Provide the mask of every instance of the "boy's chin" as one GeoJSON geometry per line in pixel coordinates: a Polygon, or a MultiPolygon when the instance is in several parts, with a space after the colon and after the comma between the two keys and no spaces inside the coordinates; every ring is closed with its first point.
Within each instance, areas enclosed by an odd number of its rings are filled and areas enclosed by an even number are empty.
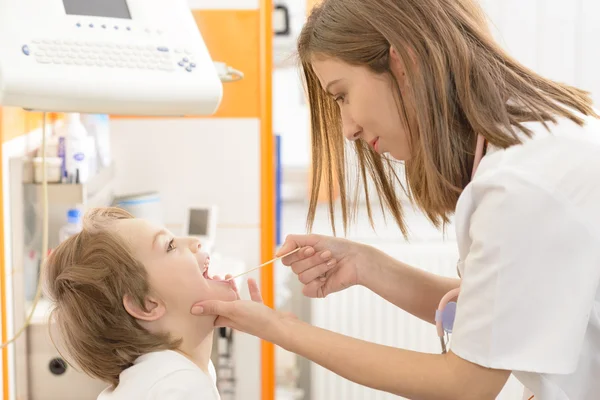
{"type": "Polygon", "coordinates": [[[225,301],[233,301],[237,300],[237,296],[235,292],[228,283],[224,282],[210,282],[213,283],[211,286],[212,292],[212,300],[225,301]]]}

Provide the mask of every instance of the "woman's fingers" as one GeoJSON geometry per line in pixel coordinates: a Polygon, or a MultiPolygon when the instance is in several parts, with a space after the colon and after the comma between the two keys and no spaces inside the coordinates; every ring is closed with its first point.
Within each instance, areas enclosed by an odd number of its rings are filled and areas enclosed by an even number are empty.
{"type": "Polygon", "coordinates": [[[222,316],[228,318],[233,314],[234,310],[233,302],[227,302],[216,300],[208,300],[203,302],[194,304],[191,310],[191,313],[198,316],[203,315],[213,315],[222,316]]]}
{"type": "Polygon", "coordinates": [[[284,244],[281,247],[276,253],[275,255],[276,257],[280,257],[294,250],[299,247],[302,247],[303,245],[298,243],[296,239],[296,235],[288,235],[285,240],[284,244]]]}
{"type": "MultiPolygon", "coordinates": [[[[284,265],[289,266],[299,261],[311,256],[315,254],[314,248],[309,246],[305,246],[300,248],[300,250],[282,258],[281,261],[284,265]]],[[[280,252],[283,256],[283,254],[287,254],[287,252],[280,252]]]]}
{"type": "Polygon", "coordinates": [[[326,250],[324,251],[318,252],[307,258],[301,259],[291,264],[292,271],[297,275],[299,275],[308,270],[323,264],[329,264],[336,261],[333,259],[331,251],[326,250]]]}
{"type": "Polygon", "coordinates": [[[214,326],[217,327],[224,327],[229,328],[236,329],[234,324],[233,321],[225,317],[219,316],[215,319],[214,326]]]}
{"type": "Polygon", "coordinates": [[[248,278],[248,286],[251,300],[256,302],[263,303],[262,294],[261,296],[260,290],[257,283],[254,279],[250,278],[249,280],[248,278]]]}
{"type": "Polygon", "coordinates": [[[240,300],[240,296],[239,291],[237,287],[237,285],[234,279],[230,279],[234,276],[230,274],[226,274],[228,275],[225,275],[225,279],[229,284],[232,289],[236,294],[237,299],[240,300]]]}
{"type": "Polygon", "coordinates": [[[287,235],[283,244],[276,254],[278,257],[290,252],[299,247],[312,246],[316,242],[316,238],[312,235],[287,235]]]}
{"type": "Polygon", "coordinates": [[[310,298],[324,298],[328,294],[326,290],[326,280],[324,281],[318,279],[312,281],[304,286],[302,290],[303,295],[310,298]]]}
{"type": "Polygon", "coordinates": [[[298,275],[299,281],[305,285],[315,280],[325,281],[325,274],[327,273],[336,267],[336,259],[330,259],[330,260],[313,267],[305,270],[298,275]]]}
{"type": "Polygon", "coordinates": [[[316,251],[312,248],[317,244],[319,237],[315,235],[288,235],[283,245],[276,253],[276,257],[281,257],[290,252],[298,248],[302,249],[293,254],[285,257],[282,260],[283,264],[288,266],[297,261],[310,256],[316,251]]]}

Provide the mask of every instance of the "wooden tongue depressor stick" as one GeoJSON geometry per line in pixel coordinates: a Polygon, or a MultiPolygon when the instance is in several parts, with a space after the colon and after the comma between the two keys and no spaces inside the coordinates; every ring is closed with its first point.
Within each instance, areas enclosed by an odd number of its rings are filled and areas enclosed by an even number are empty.
{"type": "Polygon", "coordinates": [[[279,257],[278,257],[266,262],[263,264],[257,267],[237,275],[228,279],[228,280],[232,280],[249,273],[257,270],[261,268],[279,260],[292,254],[293,254],[301,249],[300,247],[292,251],[279,257]]]}

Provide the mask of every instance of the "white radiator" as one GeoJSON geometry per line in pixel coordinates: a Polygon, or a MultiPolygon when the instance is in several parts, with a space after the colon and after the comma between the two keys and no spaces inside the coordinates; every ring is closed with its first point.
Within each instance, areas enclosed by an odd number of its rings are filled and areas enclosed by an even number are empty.
{"type": "MultiPolygon", "coordinates": [[[[312,321],[314,325],[353,337],[385,345],[423,352],[434,353],[440,352],[440,347],[434,326],[420,320],[399,309],[363,287],[355,287],[333,295],[327,298],[312,301],[312,321]]],[[[400,244],[377,245],[377,247],[394,257],[409,264],[440,275],[456,277],[456,264],[458,259],[456,243],[400,244]]],[[[316,364],[311,365],[311,393],[310,400],[370,400],[399,399],[396,396],[360,386],[336,375],[316,364]]],[[[498,398],[502,400],[518,400],[522,398],[523,387],[512,377],[498,398]]]]}

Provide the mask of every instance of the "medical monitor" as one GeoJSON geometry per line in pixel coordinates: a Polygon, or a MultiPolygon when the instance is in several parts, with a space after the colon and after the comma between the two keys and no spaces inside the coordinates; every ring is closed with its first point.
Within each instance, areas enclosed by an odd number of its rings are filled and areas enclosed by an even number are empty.
{"type": "Polygon", "coordinates": [[[186,0],[0,0],[0,105],[20,107],[36,111],[168,116],[211,115],[218,109],[222,95],[222,83],[186,0]]]}
{"type": "Polygon", "coordinates": [[[215,243],[217,219],[217,207],[210,205],[196,205],[188,208],[184,226],[184,234],[189,236],[198,238],[206,250],[210,251],[215,243]]]}
{"type": "Polygon", "coordinates": [[[126,0],[106,0],[102,1],[92,0],[63,0],[65,11],[67,15],[92,16],[101,17],[131,19],[131,15],[126,0]]]}

